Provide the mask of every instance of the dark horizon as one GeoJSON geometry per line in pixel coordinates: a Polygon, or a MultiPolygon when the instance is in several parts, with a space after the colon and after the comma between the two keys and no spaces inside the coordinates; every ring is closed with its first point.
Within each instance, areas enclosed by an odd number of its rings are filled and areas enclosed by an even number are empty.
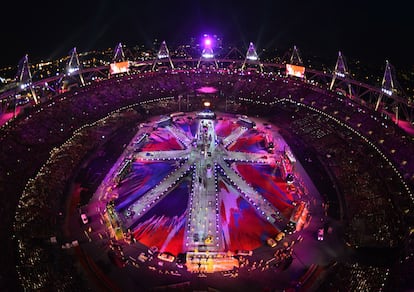
{"type": "Polygon", "coordinates": [[[166,40],[167,44],[182,43],[191,38],[207,33],[220,35],[226,44],[240,43],[247,47],[251,40],[259,51],[263,49],[286,49],[296,45],[303,54],[335,59],[339,50],[348,58],[360,60],[362,64],[384,67],[385,60],[389,60],[396,68],[412,68],[414,64],[414,45],[405,41],[411,35],[408,3],[395,3],[390,7],[378,2],[375,6],[353,0],[346,3],[346,7],[334,6],[329,1],[318,1],[311,3],[264,1],[240,1],[233,5],[225,1],[182,1],[178,4],[163,0],[151,3],[101,1],[97,4],[73,0],[64,7],[49,5],[44,1],[27,3],[23,11],[17,3],[8,3],[10,15],[0,20],[3,31],[2,40],[3,45],[0,56],[0,66],[17,66],[18,62],[25,54],[29,54],[29,60],[52,60],[66,55],[74,46],[80,52],[110,48],[121,42],[127,46],[142,44],[149,48],[153,39],[166,40]]]}

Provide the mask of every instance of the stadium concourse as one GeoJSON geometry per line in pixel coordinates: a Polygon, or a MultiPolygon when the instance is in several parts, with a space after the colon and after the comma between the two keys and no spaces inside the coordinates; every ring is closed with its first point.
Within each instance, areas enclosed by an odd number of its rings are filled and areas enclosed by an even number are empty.
{"type": "Polygon", "coordinates": [[[170,289],[240,291],[254,287],[263,290],[325,291],[334,287],[343,291],[403,289],[412,285],[406,276],[412,265],[412,227],[414,154],[413,139],[390,119],[380,113],[303,79],[274,73],[221,70],[208,67],[194,70],[174,70],[121,74],[56,96],[24,111],[1,128],[1,171],[2,203],[3,232],[8,238],[1,282],[5,288],[21,286],[26,289],[98,289],[120,290],[138,287],[150,291],[161,291],[170,289]],[[202,87],[214,88],[211,92],[199,92],[202,87]]]}

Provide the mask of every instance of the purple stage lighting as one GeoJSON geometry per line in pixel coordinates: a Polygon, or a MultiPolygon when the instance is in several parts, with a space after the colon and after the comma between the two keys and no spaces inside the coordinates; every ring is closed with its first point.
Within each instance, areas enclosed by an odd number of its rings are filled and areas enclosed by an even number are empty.
{"type": "Polygon", "coordinates": [[[201,93],[208,94],[212,94],[217,93],[218,90],[214,87],[208,86],[204,86],[197,89],[197,91],[201,93]]]}
{"type": "Polygon", "coordinates": [[[209,35],[205,34],[203,36],[203,41],[202,41],[204,49],[205,48],[212,48],[213,44],[212,38],[209,35]]]}

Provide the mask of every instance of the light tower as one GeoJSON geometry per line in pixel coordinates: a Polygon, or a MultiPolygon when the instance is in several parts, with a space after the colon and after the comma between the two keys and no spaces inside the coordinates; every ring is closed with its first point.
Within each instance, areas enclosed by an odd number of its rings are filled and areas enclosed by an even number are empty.
{"type": "Polygon", "coordinates": [[[40,103],[33,88],[32,83],[32,76],[30,70],[28,59],[28,55],[26,54],[19,62],[18,66],[18,70],[16,76],[16,81],[18,86],[20,90],[30,90],[32,96],[36,104],[40,103]]]}
{"type": "Polygon", "coordinates": [[[396,93],[394,69],[392,65],[390,64],[388,60],[386,60],[386,65],[384,74],[381,87],[381,92],[378,98],[376,103],[375,110],[377,111],[384,95],[390,97],[395,93],[396,93]]]}
{"type": "Polygon", "coordinates": [[[156,66],[167,62],[171,68],[172,69],[174,69],[174,65],[171,59],[169,51],[165,41],[163,41],[160,46],[157,56],[154,60],[152,68],[153,72],[154,71],[156,66]]]}
{"type": "Polygon", "coordinates": [[[339,51],[337,61],[334,70],[333,75],[330,86],[331,91],[333,87],[336,79],[338,77],[346,82],[346,84],[348,88],[349,97],[352,97],[352,90],[351,85],[347,80],[349,73],[347,65],[345,61],[345,57],[342,55],[341,51],[339,51]]]}
{"type": "Polygon", "coordinates": [[[286,76],[293,76],[301,78],[305,78],[305,67],[303,66],[303,62],[298,49],[295,45],[293,49],[292,53],[288,61],[288,63],[286,63],[286,76]]]}
{"type": "Polygon", "coordinates": [[[86,85],[85,84],[81,71],[81,67],[76,49],[76,47],[74,47],[70,52],[70,57],[69,61],[67,65],[66,71],[66,75],[69,76],[78,75],[80,79],[82,86],[86,85]]]}
{"type": "Polygon", "coordinates": [[[249,65],[253,65],[257,67],[258,65],[260,72],[263,72],[263,65],[260,63],[259,58],[254,45],[252,42],[250,42],[249,47],[246,53],[246,56],[241,69],[244,71],[248,64],[249,65]]]}
{"type": "Polygon", "coordinates": [[[124,52],[123,51],[122,44],[120,41],[115,48],[114,51],[114,55],[112,61],[113,63],[120,62],[124,62],[126,61],[124,52]]]}
{"type": "Polygon", "coordinates": [[[126,60],[124,52],[123,51],[122,44],[121,42],[115,47],[114,51],[114,55],[112,61],[110,65],[109,76],[113,74],[124,73],[128,73],[129,71],[129,61],[126,60]]]}
{"type": "Polygon", "coordinates": [[[401,87],[396,78],[395,71],[394,67],[386,60],[385,70],[381,86],[381,90],[379,95],[375,107],[376,112],[380,109],[389,112],[394,112],[395,116],[395,123],[398,124],[399,120],[399,113],[403,114],[404,118],[411,122],[412,122],[413,118],[412,111],[412,105],[410,105],[408,98],[404,92],[403,88],[401,87]],[[382,106],[382,102],[384,98],[387,98],[387,103],[384,102],[384,106],[382,106]]]}
{"type": "Polygon", "coordinates": [[[202,53],[197,64],[197,67],[198,69],[201,63],[208,64],[214,64],[217,69],[218,67],[218,65],[214,55],[213,48],[213,41],[208,35],[204,35],[204,37],[202,43],[203,48],[202,53]]]}

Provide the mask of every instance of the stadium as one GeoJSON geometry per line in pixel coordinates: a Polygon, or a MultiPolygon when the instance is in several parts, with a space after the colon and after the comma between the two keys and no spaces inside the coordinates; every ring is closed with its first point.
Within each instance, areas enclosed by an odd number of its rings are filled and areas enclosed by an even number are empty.
{"type": "Polygon", "coordinates": [[[279,63],[262,62],[251,42],[246,52],[234,58],[234,49],[221,58],[216,57],[212,40],[205,38],[198,56],[183,52],[172,57],[164,41],[153,59],[126,59],[122,44],[116,45],[111,62],[98,67],[84,68],[75,48],[68,55],[65,72],[37,80],[32,79],[28,58],[24,57],[19,65],[15,88],[1,94],[3,112],[1,116],[1,179],[4,232],[6,237],[4,275],[26,290],[105,290],[186,291],[332,291],[384,291],[410,288],[413,284],[408,276],[412,270],[413,256],[412,227],[414,172],[413,105],[399,92],[391,64],[387,62],[381,88],[351,79],[344,56],[340,53],[331,73],[305,67],[295,46],[290,53],[290,57],[279,63]],[[22,96],[29,100],[21,105],[22,96]]]}

